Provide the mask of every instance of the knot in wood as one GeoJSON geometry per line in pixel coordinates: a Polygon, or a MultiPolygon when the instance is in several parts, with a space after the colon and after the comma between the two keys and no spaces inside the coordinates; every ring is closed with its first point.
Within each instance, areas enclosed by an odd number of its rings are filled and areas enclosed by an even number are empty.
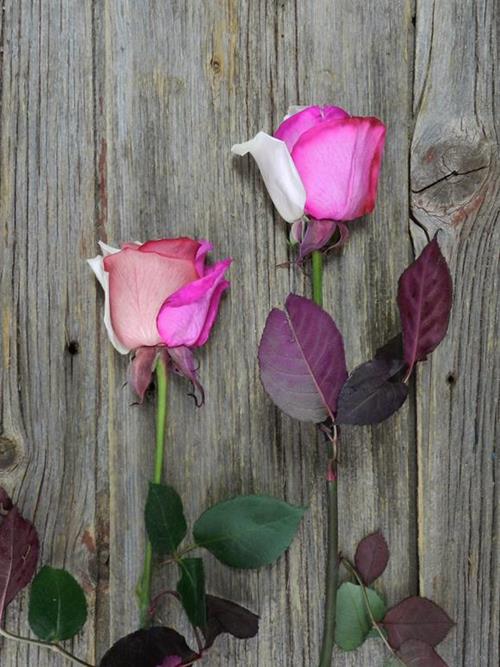
{"type": "MultiPolygon", "coordinates": [[[[418,219],[422,213],[437,218],[446,225],[457,225],[465,221],[468,216],[475,213],[480,207],[484,199],[484,186],[489,174],[489,167],[491,159],[491,150],[489,142],[484,138],[466,136],[459,138],[455,137],[448,139],[431,136],[420,138],[415,145],[412,160],[412,206],[414,215],[418,219]],[[438,139],[429,143],[425,140],[438,139]]],[[[432,135],[437,131],[434,127],[432,135]]]]}
{"type": "Polygon", "coordinates": [[[4,436],[0,436],[0,470],[8,470],[13,468],[17,462],[18,454],[18,448],[14,440],[4,436]]]}
{"type": "Polygon", "coordinates": [[[218,54],[214,54],[210,62],[210,66],[212,70],[212,72],[216,75],[220,75],[222,71],[222,59],[218,54]]]}

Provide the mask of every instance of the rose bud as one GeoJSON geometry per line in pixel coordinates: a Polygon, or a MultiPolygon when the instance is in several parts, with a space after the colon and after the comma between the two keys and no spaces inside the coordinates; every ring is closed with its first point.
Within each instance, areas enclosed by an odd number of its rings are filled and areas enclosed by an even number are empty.
{"type": "MultiPolygon", "coordinates": [[[[385,127],[381,121],[372,117],[355,117],[338,107],[328,106],[292,107],[273,137],[261,131],[250,141],[232,146],[232,152],[242,156],[250,152],[257,163],[271,198],[282,217],[288,222],[293,223],[302,219],[304,215],[316,221],[349,221],[371,212],[375,205],[378,180],[385,137],[385,127]]],[[[337,226],[331,224],[332,233],[337,226]]]]}
{"type": "Polygon", "coordinates": [[[119,250],[100,242],[102,256],[87,260],[105,292],[104,321],[110,341],[120,354],[136,351],[136,363],[131,370],[132,383],[142,398],[152,371],[159,347],[173,348],[170,355],[178,370],[194,381],[195,369],[188,349],[202,346],[207,340],[216,318],[222,293],[230,286],[224,275],[231,262],[229,258],[209,266],[205,265],[206,255],[212,248],[210,243],[183,237],[145,242],[144,244],[132,243],[125,244],[119,250]]]}

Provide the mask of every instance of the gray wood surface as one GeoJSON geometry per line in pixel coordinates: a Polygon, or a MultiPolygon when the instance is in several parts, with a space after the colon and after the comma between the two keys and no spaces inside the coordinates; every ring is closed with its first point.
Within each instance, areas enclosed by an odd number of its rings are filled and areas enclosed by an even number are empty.
{"type": "MultiPolygon", "coordinates": [[[[321,629],[324,545],[323,449],[311,427],[301,426],[278,413],[265,396],[258,379],[256,348],[268,312],[292,290],[308,294],[310,281],[295,269],[275,269],[288,255],[284,224],[273,210],[253,162],[231,158],[229,147],[263,129],[271,132],[290,103],[336,103],[357,114],[376,114],[388,124],[388,135],[376,213],[353,224],[350,245],[327,261],[324,302],[345,335],[349,365],[358,364],[399,328],[395,300],[397,277],[436,229],[456,281],[454,310],[448,338],[419,372],[410,399],[397,417],[378,427],[343,430],[340,494],[342,551],[351,555],[357,539],[373,529],[382,528],[391,547],[391,563],[379,586],[390,602],[420,591],[445,607],[458,624],[439,650],[453,667],[491,667],[498,664],[499,600],[498,501],[495,497],[495,412],[499,373],[494,331],[498,316],[498,97],[498,5],[492,0],[317,0],[313,2],[210,0],[4,0],[0,17],[0,75],[1,366],[0,483],[13,493],[43,535],[42,561],[71,569],[86,588],[91,616],[83,634],[73,644],[74,652],[95,663],[112,641],[137,627],[133,590],[143,561],[142,507],[152,466],[154,404],[137,407],[125,382],[127,361],[109,346],[102,322],[103,296],[83,259],[95,255],[99,238],[110,243],[184,234],[210,238],[217,258],[232,255],[231,287],[210,342],[199,355],[208,404],[196,411],[182,381],[172,380],[165,476],[183,494],[191,520],[210,503],[239,492],[262,492],[311,506],[291,551],[272,567],[257,572],[233,573],[207,557],[209,590],[238,600],[262,614],[259,638],[246,642],[220,640],[206,664],[258,667],[316,664],[321,629]]],[[[0,644],[1,667],[60,666],[57,656],[4,642],[0,644]]],[[[384,652],[378,641],[370,639],[357,654],[335,654],[337,667],[383,665],[384,652]]],[[[8,612],[7,627],[26,633],[26,595],[8,612]]],[[[160,619],[184,628],[180,615],[169,605],[161,608],[160,619]]],[[[154,584],[159,590],[175,583],[175,573],[166,569],[154,584]]]]}
{"type": "Polygon", "coordinates": [[[496,340],[498,335],[499,174],[498,58],[499,4],[485,0],[474,2],[436,2],[417,2],[417,43],[414,85],[414,128],[411,157],[412,221],[411,232],[418,250],[426,237],[439,231],[439,241],[450,263],[454,282],[454,305],[449,334],[428,363],[421,368],[417,378],[417,407],[419,591],[446,607],[458,624],[441,651],[451,664],[490,666],[499,664],[500,548],[498,542],[499,528],[496,441],[498,426],[499,355],[496,340]]]}

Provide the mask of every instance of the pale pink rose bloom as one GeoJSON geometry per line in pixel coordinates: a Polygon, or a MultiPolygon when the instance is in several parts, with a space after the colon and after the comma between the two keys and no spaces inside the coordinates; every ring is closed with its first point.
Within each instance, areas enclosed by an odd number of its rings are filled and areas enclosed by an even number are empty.
{"type": "Polygon", "coordinates": [[[207,267],[204,260],[212,247],[208,242],[182,237],[147,242],[143,244],[124,244],[120,250],[100,243],[103,255],[87,260],[105,291],[105,306],[104,321],[111,342],[120,353],[124,354],[142,347],[154,347],[158,345],[196,347],[204,344],[215,321],[221,296],[230,284],[224,278],[224,273],[232,260],[226,260],[207,267]]]}
{"type": "Polygon", "coordinates": [[[341,108],[329,106],[293,107],[272,137],[261,131],[252,140],[232,147],[232,151],[240,156],[250,152],[258,165],[269,193],[281,216],[290,223],[296,222],[306,215],[315,220],[349,221],[371,212],[375,205],[378,180],[385,137],[385,126],[378,119],[370,117],[352,117],[341,108]]]}

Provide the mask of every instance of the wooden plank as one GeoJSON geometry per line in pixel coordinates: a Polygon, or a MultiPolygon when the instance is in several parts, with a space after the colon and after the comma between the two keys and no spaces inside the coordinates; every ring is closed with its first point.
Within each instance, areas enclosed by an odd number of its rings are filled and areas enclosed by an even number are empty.
{"type": "MultiPolygon", "coordinates": [[[[95,468],[106,470],[102,453],[95,448],[100,425],[99,376],[101,328],[97,326],[96,292],[83,260],[94,251],[94,175],[93,152],[92,27],[90,5],[76,0],[62,3],[15,1],[2,2],[0,198],[1,240],[2,367],[0,381],[1,406],[0,481],[14,496],[27,516],[33,518],[42,538],[41,562],[69,568],[86,588],[90,617],[84,634],[72,643],[75,654],[94,660],[94,613],[97,578],[96,509],[102,489],[96,485],[95,468]]],[[[2,641],[0,648],[2,666],[61,665],[61,660],[43,651],[2,641]]],[[[25,595],[8,610],[7,627],[26,634],[27,599],[25,595]]]]}
{"type": "MultiPolygon", "coordinates": [[[[297,62],[300,79],[300,102],[306,103],[311,100],[334,101],[355,114],[376,115],[386,122],[388,130],[377,208],[374,215],[351,225],[352,237],[340,257],[333,256],[328,260],[325,276],[327,298],[325,304],[345,334],[347,358],[350,368],[369,358],[378,347],[398,331],[399,322],[395,300],[397,280],[410,258],[410,245],[405,222],[408,205],[408,123],[411,112],[411,92],[407,83],[411,57],[408,51],[413,29],[409,2],[345,2],[332,3],[299,3],[302,13],[297,22],[300,27],[297,62]]],[[[351,555],[360,537],[380,528],[387,538],[391,549],[391,560],[380,586],[390,604],[416,591],[417,576],[416,572],[414,407],[411,399],[396,417],[377,427],[343,428],[339,507],[343,517],[340,532],[340,549],[351,555]]],[[[386,652],[377,640],[367,642],[355,655],[336,652],[334,663],[340,665],[366,665],[383,664],[386,652]]],[[[315,622],[311,623],[305,645],[309,647],[304,664],[315,664],[320,624],[316,609],[315,622]]],[[[315,535],[322,535],[324,498],[315,499],[315,535]]],[[[314,562],[308,553],[302,571],[320,570],[325,555],[321,552],[314,562]]],[[[321,578],[314,581],[315,597],[322,589],[321,578]]],[[[303,613],[307,614],[307,605],[314,607],[314,601],[305,599],[303,613]]]]}
{"type": "MultiPolygon", "coordinates": [[[[104,231],[109,242],[187,233],[211,239],[218,257],[233,255],[232,288],[211,341],[199,356],[207,394],[207,406],[195,412],[182,384],[173,380],[166,476],[182,492],[192,519],[209,503],[235,493],[251,491],[271,493],[295,503],[310,502],[311,510],[290,553],[275,566],[256,573],[231,572],[209,559],[208,580],[212,591],[241,601],[262,614],[260,637],[249,643],[221,640],[215,660],[221,665],[314,664],[318,654],[323,602],[324,540],[323,455],[312,428],[299,426],[272,408],[258,381],[256,348],[269,308],[282,302],[290,288],[304,294],[310,282],[297,271],[276,270],[275,265],[287,259],[285,227],[273,210],[253,163],[230,158],[229,146],[261,129],[273,130],[289,103],[338,102],[357,113],[377,113],[389,123],[389,138],[378,213],[366,223],[357,223],[352,242],[341,258],[332,258],[327,271],[327,304],[348,336],[349,361],[354,366],[398,328],[394,299],[397,277],[409,259],[407,157],[411,91],[408,84],[407,51],[412,16],[405,4],[348,1],[304,3],[285,2],[147,3],[129,0],[106,7],[100,33],[105,66],[101,84],[103,123],[98,145],[105,148],[107,217],[104,231]]],[[[398,419],[378,429],[346,430],[341,504],[344,509],[342,547],[351,554],[358,537],[381,526],[390,540],[393,557],[384,589],[391,601],[416,589],[416,550],[414,516],[414,425],[411,401],[398,419]]],[[[152,468],[153,406],[130,408],[130,394],[123,387],[127,363],[110,350],[111,574],[111,631],[114,638],[136,627],[136,611],[129,595],[138,577],[143,547],[141,516],[147,479],[152,468]]],[[[373,640],[362,654],[337,656],[337,665],[370,665],[383,654],[373,640]]],[[[177,573],[169,571],[157,587],[172,587],[177,573]]],[[[170,605],[163,618],[180,624],[170,605]]]]}
{"type": "Polygon", "coordinates": [[[426,0],[417,3],[417,39],[414,92],[415,118],[411,170],[413,233],[417,250],[439,229],[439,242],[450,262],[455,288],[454,306],[448,337],[418,373],[418,402],[417,423],[419,490],[419,544],[420,592],[444,606],[458,623],[440,652],[451,665],[486,667],[500,663],[498,650],[500,596],[498,532],[498,484],[495,488],[495,443],[498,421],[495,417],[495,400],[498,395],[498,357],[495,353],[498,305],[499,190],[498,145],[498,117],[494,116],[498,98],[495,65],[498,61],[498,4],[487,0],[440,2],[426,0]]]}

